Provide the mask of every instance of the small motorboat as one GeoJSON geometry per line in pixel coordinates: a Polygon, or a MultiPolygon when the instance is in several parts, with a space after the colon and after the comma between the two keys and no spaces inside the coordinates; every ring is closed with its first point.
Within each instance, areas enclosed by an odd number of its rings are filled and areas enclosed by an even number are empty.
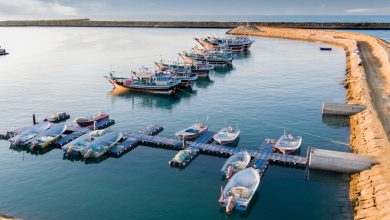
{"type": "Polygon", "coordinates": [[[247,168],[242,170],[233,176],[226,185],[225,188],[221,188],[221,195],[219,201],[220,205],[226,207],[226,213],[230,213],[234,208],[238,210],[245,211],[247,208],[251,200],[259,185],[260,181],[260,175],[255,169],[251,168],[247,168]]]}
{"type": "Polygon", "coordinates": [[[320,50],[323,51],[332,51],[332,48],[330,47],[320,47],[320,50]]]}
{"type": "Polygon", "coordinates": [[[113,132],[108,132],[104,135],[97,138],[93,141],[90,143],[89,148],[84,155],[84,159],[91,158],[98,158],[107,152],[112,147],[120,141],[123,137],[123,136],[122,132],[118,131],[111,131],[113,132]]]}
{"type": "Polygon", "coordinates": [[[280,152],[284,154],[290,154],[295,152],[300,148],[302,141],[302,137],[297,136],[295,137],[291,134],[287,134],[285,130],[284,133],[275,143],[275,148],[280,152]]]}
{"type": "Polygon", "coordinates": [[[218,143],[222,145],[227,145],[232,143],[237,140],[238,136],[239,138],[240,131],[239,129],[235,129],[231,126],[225,126],[225,127],[221,129],[218,133],[213,136],[213,139],[218,143]]]}
{"type": "Polygon", "coordinates": [[[96,122],[98,122],[109,118],[109,115],[102,112],[99,112],[91,116],[84,116],[78,117],[73,121],[76,122],[79,126],[84,127],[90,126],[92,125],[96,122]]]}
{"type": "Polygon", "coordinates": [[[49,128],[51,124],[50,122],[44,121],[26,129],[21,131],[20,133],[13,137],[9,139],[11,146],[20,145],[24,144],[25,143],[29,140],[35,137],[41,133],[49,128]]]}
{"type": "Polygon", "coordinates": [[[249,163],[251,159],[251,157],[247,151],[242,151],[235,154],[228,158],[221,169],[221,173],[224,177],[225,175],[227,179],[229,179],[236,173],[246,168],[249,163]]]}
{"type": "Polygon", "coordinates": [[[30,150],[33,150],[42,149],[48,146],[55,141],[66,131],[67,127],[67,125],[65,124],[57,124],[44,131],[34,138],[28,141],[27,143],[30,144],[30,150]]]}
{"type": "Polygon", "coordinates": [[[82,156],[85,154],[89,147],[91,142],[95,140],[95,138],[105,135],[105,130],[96,130],[85,134],[74,140],[62,147],[65,156],[72,156],[76,157],[78,156],[82,156]]]}
{"type": "Polygon", "coordinates": [[[173,161],[180,163],[184,161],[188,156],[189,155],[192,153],[191,149],[183,149],[185,150],[180,150],[175,156],[172,160],[173,161]]]}
{"type": "Polygon", "coordinates": [[[46,118],[49,122],[56,123],[66,120],[70,118],[70,115],[68,113],[64,112],[57,112],[52,115],[46,118]]]}
{"type": "Polygon", "coordinates": [[[193,139],[200,136],[202,134],[208,131],[208,127],[202,123],[195,123],[189,127],[180,131],[176,132],[175,135],[183,139],[193,139]]]}

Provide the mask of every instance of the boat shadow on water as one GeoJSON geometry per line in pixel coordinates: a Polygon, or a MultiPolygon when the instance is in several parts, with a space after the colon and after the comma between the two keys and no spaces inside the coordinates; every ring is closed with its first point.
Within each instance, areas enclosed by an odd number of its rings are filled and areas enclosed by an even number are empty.
{"type": "Polygon", "coordinates": [[[181,101],[181,100],[190,98],[195,94],[196,96],[196,90],[184,89],[180,89],[176,94],[168,96],[167,95],[163,95],[144,93],[128,91],[119,91],[114,89],[108,94],[111,98],[111,101],[114,102],[121,99],[126,99],[130,101],[133,106],[138,105],[145,107],[154,109],[155,108],[171,109],[181,101]]]}
{"type": "Polygon", "coordinates": [[[36,150],[30,150],[28,146],[18,145],[16,146],[11,146],[8,148],[17,152],[21,152],[30,153],[32,155],[43,155],[53,150],[55,148],[50,146],[42,149],[36,150]]]}
{"type": "Polygon", "coordinates": [[[234,60],[237,60],[246,59],[251,56],[251,51],[249,50],[247,50],[239,53],[235,53],[233,54],[234,60]]]}
{"type": "Polygon", "coordinates": [[[85,163],[86,164],[97,164],[104,161],[105,160],[109,158],[109,156],[105,154],[101,156],[98,158],[89,158],[85,159],[81,156],[66,156],[64,153],[63,158],[63,160],[67,160],[73,162],[78,162],[80,161],[85,163]]]}
{"type": "MultiPolygon", "coordinates": [[[[253,196],[252,199],[247,208],[246,211],[241,211],[234,209],[229,215],[228,214],[229,218],[233,218],[238,216],[242,218],[246,218],[249,217],[253,209],[258,201],[260,196],[258,191],[256,191],[253,196]]],[[[220,207],[219,211],[223,217],[227,215],[225,209],[225,207],[220,207]]]]}
{"type": "Polygon", "coordinates": [[[214,80],[211,80],[210,77],[206,77],[208,78],[197,78],[199,79],[195,81],[194,84],[197,88],[206,88],[214,83],[214,80]]]}

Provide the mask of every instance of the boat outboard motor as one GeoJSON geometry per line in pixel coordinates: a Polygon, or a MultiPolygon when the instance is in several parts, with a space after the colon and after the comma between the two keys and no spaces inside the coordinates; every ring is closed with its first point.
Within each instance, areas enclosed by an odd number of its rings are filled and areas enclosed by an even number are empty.
{"type": "Polygon", "coordinates": [[[236,200],[235,197],[231,196],[229,196],[228,199],[226,207],[226,213],[228,214],[232,213],[231,212],[234,208],[236,204],[236,200]]]}

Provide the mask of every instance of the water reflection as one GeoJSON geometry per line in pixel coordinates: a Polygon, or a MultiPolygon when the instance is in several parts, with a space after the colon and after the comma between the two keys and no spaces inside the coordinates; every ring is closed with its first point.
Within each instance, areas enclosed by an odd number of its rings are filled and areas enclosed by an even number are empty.
{"type": "Polygon", "coordinates": [[[112,103],[114,104],[116,100],[121,99],[126,99],[130,101],[133,106],[137,105],[141,105],[145,107],[153,109],[156,108],[171,109],[180,102],[180,100],[189,98],[193,95],[196,95],[196,90],[186,90],[180,89],[177,94],[170,96],[150,94],[144,93],[140,93],[129,91],[120,91],[113,89],[109,94],[111,98],[112,103]]]}
{"type": "Polygon", "coordinates": [[[327,115],[323,115],[322,118],[322,123],[328,125],[328,126],[337,128],[338,127],[346,127],[350,126],[350,123],[349,116],[343,116],[327,115]]]}
{"type": "Polygon", "coordinates": [[[214,82],[214,80],[211,80],[210,77],[206,77],[204,78],[197,78],[199,79],[195,81],[194,84],[196,87],[201,88],[206,88],[213,84],[214,82]]]}

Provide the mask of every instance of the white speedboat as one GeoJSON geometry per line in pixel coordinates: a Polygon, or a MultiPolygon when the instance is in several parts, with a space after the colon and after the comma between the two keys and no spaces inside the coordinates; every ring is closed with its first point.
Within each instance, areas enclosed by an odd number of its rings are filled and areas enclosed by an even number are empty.
{"type": "Polygon", "coordinates": [[[29,140],[35,137],[41,133],[49,128],[51,124],[49,124],[51,123],[46,121],[37,124],[22,131],[17,135],[9,139],[11,146],[19,145],[23,144],[29,140]]]}
{"type": "Polygon", "coordinates": [[[224,177],[225,175],[227,179],[229,179],[236,173],[246,168],[249,163],[251,159],[251,157],[247,151],[243,151],[235,154],[228,158],[221,169],[221,172],[224,177]]]}
{"type": "Polygon", "coordinates": [[[120,141],[123,137],[123,136],[122,132],[118,131],[110,131],[112,132],[107,132],[105,135],[98,137],[90,143],[89,147],[85,154],[83,155],[84,159],[91,158],[97,158],[101,156],[105,153],[112,147],[120,141]]]}
{"type": "Polygon", "coordinates": [[[302,137],[298,136],[295,137],[291,134],[287,134],[285,130],[284,133],[275,143],[275,148],[280,152],[284,154],[290,154],[295,152],[300,148],[302,141],[302,137]]]}
{"type": "Polygon", "coordinates": [[[213,136],[213,139],[218,143],[222,145],[227,145],[232,143],[237,140],[238,136],[239,138],[240,131],[239,129],[235,129],[231,126],[223,127],[218,133],[213,136]]]}
{"type": "Polygon", "coordinates": [[[238,210],[245,211],[247,208],[251,200],[259,185],[260,181],[260,175],[255,169],[251,168],[246,168],[233,176],[226,185],[225,188],[221,188],[221,195],[219,201],[220,205],[226,207],[226,213],[230,213],[234,208],[238,210]]]}
{"type": "Polygon", "coordinates": [[[77,157],[78,156],[83,156],[89,148],[91,142],[95,140],[95,138],[105,135],[105,130],[96,130],[87,133],[81,136],[67,144],[62,147],[64,154],[64,155],[77,157]]]}
{"type": "Polygon", "coordinates": [[[65,124],[57,124],[44,131],[26,143],[31,144],[30,146],[30,150],[40,149],[44,148],[48,146],[55,141],[66,131],[67,127],[67,125],[65,124]]]}
{"type": "Polygon", "coordinates": [[[180,131],[176,132],[175,135],[181,138],[189,139],[193,139],[200,136],[202,134],[208,131],[208,127],[202,123],[194,123],[196,124],[192,125],[189,127],[180,131]]]}

